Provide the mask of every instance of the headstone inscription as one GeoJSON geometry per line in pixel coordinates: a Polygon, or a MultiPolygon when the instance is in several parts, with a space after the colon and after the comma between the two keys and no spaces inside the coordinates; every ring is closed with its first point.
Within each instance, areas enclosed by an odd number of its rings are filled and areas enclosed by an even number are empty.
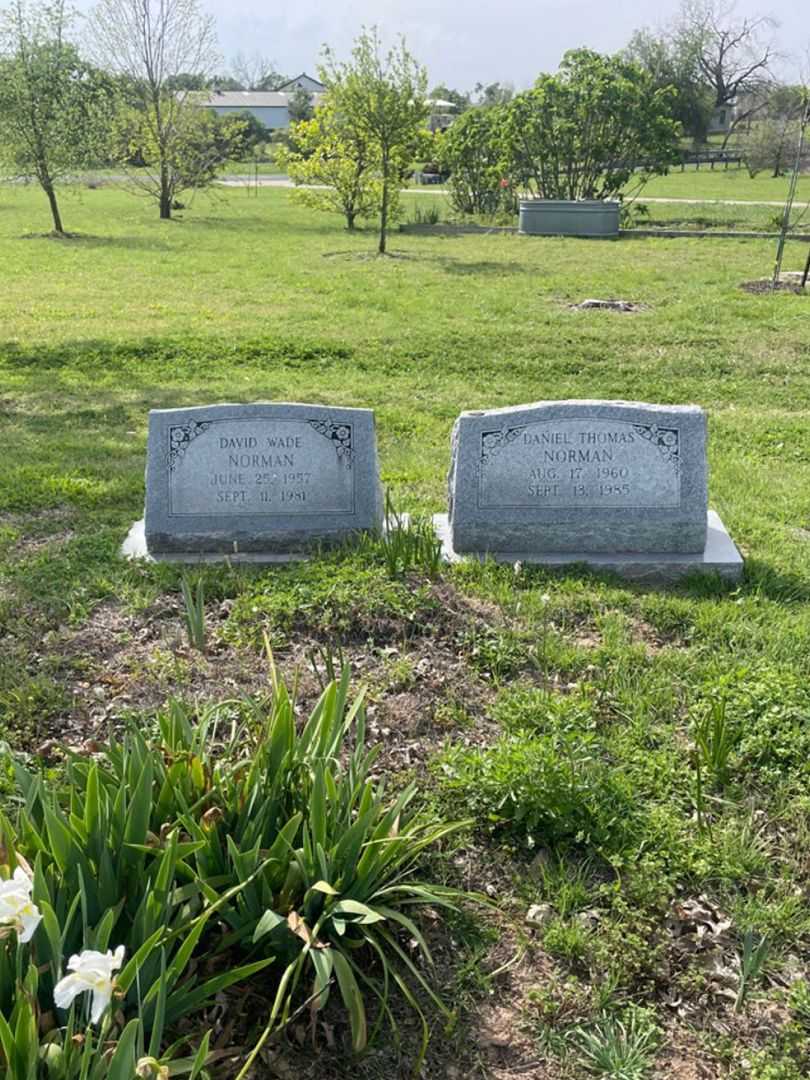
{"type": "Polygon", "coordinates": [[[371,410],[292,403],[252,403],[150,411],[146,479],[146,504],[143,552],[132,550],[138,539],[130,537],[130,553],[180,561],[228,557],[273,561],[344,540],[362,531],[379,529],[382,518],[382,499],[378,470],[374,415],[371,410]]]}
{"type": "Polygon", "coordinates": [[[450,514],[437,520],[450,557],[466,553],[491,556],[502,561],[531,561],[558,564],[582,561],[634,577],[674,577],[694,569],[713,570],[738,577],[743,562],[719,520],[707,507],[706,416],[698,406],[660,406],[627,401],[547,401],[499,410],[462,413],[454,426],[449,487],[450,514]]]}

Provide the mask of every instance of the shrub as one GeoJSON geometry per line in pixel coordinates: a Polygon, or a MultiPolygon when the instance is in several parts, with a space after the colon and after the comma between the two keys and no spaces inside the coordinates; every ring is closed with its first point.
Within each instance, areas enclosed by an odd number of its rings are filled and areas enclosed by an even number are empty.
{"type": "Polygon", "coordinates": [[[671,116],[671,88],[655,89],[650,74],[630,60],[598,54],[585,48],[566,52],[557,75],[540,75],[533,88],[518,95],[505,107],[502,141],[505,157],[505,171],[520,190],[531,189],[540,197],[554,199],[600,199],[619,195],[638,165],[642,171],[634,176],[642,181],[649,175],[660,173],[679,160],[678,126],[671,116]]]}
{"type": "Polygon", "coordinates": [[[634,829],[635,808],[629,787],[620,773],[596,757],[594,744],[586,738],[561,734],[540,737],[506,736],[490,748],[451,747],[439,761],[439,773],[446,792],[463,801],[466,811],[478,821],[487,822],[491,828],[504,830],[529,846],[580,845],[606,853],[624,848],[634,829]]]}
{"type": "Polygon", "coordinates": [[[502,107],[471,109],[456,119],[443,136],[441,145],[442,167],[449,175],[448,185],[453,209],[462,214],[494,214],[504,211],[517,213],[517,193],[511,182],[504,177],[501,140],[504,111],[502,107]]]}

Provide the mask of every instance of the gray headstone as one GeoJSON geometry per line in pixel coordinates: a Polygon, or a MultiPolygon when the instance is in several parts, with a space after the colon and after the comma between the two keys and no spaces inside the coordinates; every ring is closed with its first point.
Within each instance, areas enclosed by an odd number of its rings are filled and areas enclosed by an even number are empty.
{"type": "Polygon", "coordinates": [[[449,517],[452,545],[456,552],[577,553],[703,553],[707,538],[706,417],[697,406],[665,406],[619,401],[570,400],[538,403],[483,412],[462,412],[453,430],[449,517]]]}
{"type": "Polygon", "coordinates": [[[382,518],[382,498],[379,480],[374,416],[372,410],[290,403],[253,403],[150,411],[146,481],[145,539],[149,554],[263,554],[304,552],[322,544],[335,544],[361,531],[378,529],[382,518]]]}

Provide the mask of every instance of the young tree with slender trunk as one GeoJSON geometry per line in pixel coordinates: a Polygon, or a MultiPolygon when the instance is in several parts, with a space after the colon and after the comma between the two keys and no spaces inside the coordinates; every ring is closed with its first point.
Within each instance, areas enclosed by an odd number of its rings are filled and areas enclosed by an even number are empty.
{"type": "MultiPolygon", "coordinates": [[[[276,159],[297,186],[294,195],[297,201],[314,209],[337,212],[345,217],[347,230],[354,231],[358,218],[372,218],[378,214],[381,206],[382,188],[377,150],[362,128],[342,121],[328,93],[311,118],[291,125],[289,147],[280,147],[276,159]]],[[[388,197],[395,200],[399,192],[395,189],[388,197]]]]}
{"type": "Polygon", "coordinates": [[[342,123],[364,134],[377,157],[381,188],[380,197],[378,254],[385,255],[392,207],[392,194],[401,188],[409,164],[423,139],[428,112],[426,71],[408,51],[403,40],[384,54],[376,27],[361,32],[355,43],[350,61],[338,63],[329,49],[325,49],[324,64],[319,70],[319,76],[326,87],[326,93],[342,123]]]}
{"type": "Polygon", "coordinates": [[[68,37],[72,16],[62,0],[33,7],[16,0],[0,20],[0,153],[6,160],[6,171],[17,178],[36,180],[48,199],[55,235],[65,235],[57,194],[58,183],[77,170],[97,163],[104,150],[105,134],[111,119],[109,80],[85,63],[68,37]]]}
{"type": "Polygon", "coordinates": [[[203,13],[196,0],[100,0],[91,17],[92,39],[100,62],[128,82],[143,114],[154,156],[139,173],[133,173],[133,183],[158,202],[161,219],[171,219],[175,193],[176,159],[189,127],[188,111],[200,108],[194,91],[180,88],[180,75],[201,76],[204,85],[218,62],[213,18],[203,13]]]}

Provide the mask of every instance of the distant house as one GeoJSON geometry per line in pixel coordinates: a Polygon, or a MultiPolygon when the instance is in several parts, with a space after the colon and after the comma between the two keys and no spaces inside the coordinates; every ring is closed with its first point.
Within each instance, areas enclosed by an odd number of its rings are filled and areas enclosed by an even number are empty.
{"type": "Polygon", "coordinates": [[[303,90],[309,93],[316,94],[323,93],[326,89],[325,85],[313,77],[305,73],[302,73],[294,78],[276,88],[279,91],[292,94],[297,90],[303,90]]]}
{"type": "Polygon", "coordinates": [[[709,123],[708,130],[708,134],[720,134],[724,135],[728,133],[732,126],[736,116],[736,103],[730,103],[715,108],[709,123]]]}
{"type": "Polygon", "coordinates": [[[457,107],[455,103],[441,99],[428,99],[427,103],[429,108],[428,129],[432,132],[440,131],[444,130],[450,126],[456,117],[457,107]]]}
{"type": "MultiPolygon", "coordinates": [[[[203,107],[210,108],[220,115],[238,115],[242,113],[249,113],[256,117],[268,130],[273,131],[287,128],[290,122],[289,103],[295,91],[224,91],[216,90],[199,102],[203,107]]],[[[320,92],[313,92],[313,105],[317,105],[320,97],[320,92]]]]}

